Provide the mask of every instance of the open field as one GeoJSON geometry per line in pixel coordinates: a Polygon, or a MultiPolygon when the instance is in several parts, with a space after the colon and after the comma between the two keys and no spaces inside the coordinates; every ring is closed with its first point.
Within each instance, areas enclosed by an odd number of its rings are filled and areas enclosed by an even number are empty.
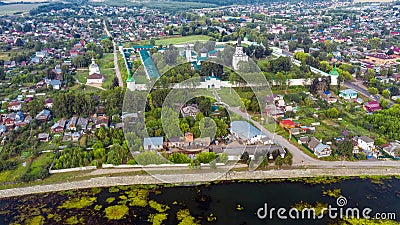
{"type": "Polygon", "coordinates": [[[98,64],[100,68],[101,73],[103,69],[107,69],[114,68],[114,57],[112,53],[107,53],[103,55],[103,58],[99,59],[98,64]]]}
{"type": "Polygon", "coordinates": [[[33,9],[37,8],[39,6],[44,5],[40,3],[34,3],[32,4],[18,4],[4,5],[0,5],[0,16],[3,15],[9,15],[20,12],[28,12],[33,9]]]}
{"type": "Polygon", "coordinates": [[[164,45],[162,46],[173,44],[180,44],[189,43],[193,43],[197,41],[206,41],[211,39],[211,37],[204,35],[193,35],[189,36],[183,36],[168,38],[157,40],[155,42],[157,46],[160,45],[164,45]]]}
{"type": "Polygon", "coordinates": [[[234,89],[232,87],[232,93],[230,89],[231,88],[227,88],[223,87],[221,89],[217,91],[219,96],[221,97],[221,101],[231,106],[232,107],[243,106],[243,102],[242,102],[240,97],[234,89]]]}
{"type": "Polygon", "coordinates": [[[77,71],[75,76],[76,78],[79,82],[84,84],[84,82],[85,84],[88,76],[89,70],[87,69],[84,70],[79,70],[77,71]]]}
{"type": "Polygon", "coordinates": [[[9,57],[7,53],[2,53],[4,52],[0,53],[0,60],[9,60],[10,57],[9,57]]]}
{"type": "Polygon", "coordinates": [[[108,89],[110,87],[115,76],[115,70],[113,69],[101,69],[101,74],[105,75],[105,79],[103,85],[102,83],[102,87],[108,89]]]}
{"type": "MultiPolygon", "coordinates": [[[[166,46],[172,44],[177,44],[194,43],[197,41],[206,41],[211,39],[211,37],[204,35],[192,35],[188,36],[179,36],[167,37],[155,40],[155,45],[157,46],[161,45],[166,46]]],[[[130,42],[123,43],[124,48],[129,48],[133,45],[149,45],[150,41],[148,40],[144,40],[146,41],[130,42]]]]}

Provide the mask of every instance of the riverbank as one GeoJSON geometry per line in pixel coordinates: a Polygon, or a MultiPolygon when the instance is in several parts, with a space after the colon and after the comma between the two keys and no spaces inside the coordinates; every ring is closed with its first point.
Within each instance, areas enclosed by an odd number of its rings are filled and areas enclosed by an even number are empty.
{"type": "Polygon", "coordinates": [[[234,180],[252,180],[275,179],[301,178],[316,177],[321,177],[344,176],[348,177],[373,176],[396,176],[400,175],[400,168],[346,168],[308,169],[286,170],[250,171],[243,171],[239,172],[233,171],[226,173],[213,172],[207,173],[198,173],[194,170],[192,173],[178,174],[161,174],[145,175],[96,177],[85,180],[66,182],[44,185],[38,185],[26,187],[15,188],[0,190],[0,198],[11,197],[32,194],[81,189],[97,187],[104,187],[145,184],[164,184],[163,180],[179,185],[198,184],[214,181],[217,176],[219,181],[234,180]]]}

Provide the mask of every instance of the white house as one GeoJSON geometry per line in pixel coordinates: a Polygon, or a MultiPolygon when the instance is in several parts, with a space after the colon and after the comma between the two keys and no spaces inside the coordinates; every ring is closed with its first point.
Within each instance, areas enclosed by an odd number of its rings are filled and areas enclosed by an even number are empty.
{"type": "Polygon", "coordinates": [[[398,142],[391,142],[390,145],[387,146],[382,149],[385,151],[385,152],[393,157],[399,157],[400,155],[400,143],[398,142]]]}
{"type": "Polygon", "coordinates": [[[261,141],[261,140],[266,138],[267,136],[258,129],[252,125],[245,121],[232,121],[230,125],[231,125],[230,131],[232,135],[233,135],[237,138],[242,140],[248,144],[254,144],[261,141]]]}
{"type": "Polygon", "coordinates": [[[144,138],[143,143],[143,149],[146,150],[155,150],[162,149],[163,147],[163,137],[150,137],[148,138],[144,138]]]}
{"type": "Polygon", "coordinates": [[[103,75],[98,73],[94,73],[94,74],[89,75],[87,79],[87,84],[101,84],[103,83],[105,78],[104,77],[103,75]]]}
{"type": "Polygon", "coordinates": [[[359,148],[365,150],[365,151],[370,152],[374,150],[375,149],[374,140],[366,136],[362,136],[360,137],[359,137],[357,141],[359,148]]]}
{"type": "Polygon", "coordinates": [[[358,96],[357,92],[352,89],[345,89],[347,90],[342,90],[339,92],[339,96],[343,98],[344,99],[356,99],[358,96]]]}
{"type": "Polygon", "coordinates": [[[17,111],[21,110],[21,102],[13,101],[12,103],[11,101],[8,105],[8,110],[11,111],[17,111]]]}

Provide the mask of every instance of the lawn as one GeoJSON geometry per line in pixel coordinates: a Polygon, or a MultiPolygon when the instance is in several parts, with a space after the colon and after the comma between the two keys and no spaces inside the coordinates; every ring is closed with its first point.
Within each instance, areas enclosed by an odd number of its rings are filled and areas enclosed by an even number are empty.
{"type": "Polygon", "coordinates": [[[85,85],[80,85],[78,84],[70,88],[70,90],[75,91],[76,91],[89,94],[89,93],[93,93],[97,94],[101,92],[102,91],[98,88],[85,85]]]}
{"type": "Polygon", "coordinates": [[[132,77],[135,79],[136,84],[147,84],[148,82],[147,78],[146,76],[142,76],[138,75],[140,76],[136,76],[132,77]]]}
{"type": "MultiPolygon", "coordinates": [[[[172,44],[179,44],[190,43],[194,43],[197,41],[206,41],[211,39],[211,37],[204,35],[193,35],[189,36],[177,36],[167,37],[160,39],[155,40],[156,47],[157,46],[161,45],[166,46],[172,44]]],[[[150,43],[149,40],[144,41],[140,42],[140,44],[147,45],[150,43]]],[[[131,45],[129,45],[125,43],[124,45],[125,45],[128,47],[132,47],[133,42],[131,45]]]]}
{"type": "Polygon", "coordinates": [[[7,170],[0,172],[0,183],[7,182],[11,182],[16,181],[23,176],[26,172],[28,168],[27,166],[29,165],[29,160],[26,160],[26,166],[23,166],[22,163],[19,163],[16,168],[15,170],[7,170]]]}
{"type": "Polygon", "coordinates": [[[45,4],[12,4],[10,5],[1,5],[0,8],[0,15],[11,15],[15,13],[22,12],[28,12],[33,9],[37,8],[37,7],[45,4]]]}
{"type": "Polygon", "coordinates": [[[107,89],[110,88],[110,87],[115,76],[116,76],[115,71],[114,69],[105,69],[101,70],[101,72],[104,76],[105,74],[105,80],[103,84],[102,83],[102,87],[107,89]]]}
{"type": "Polygon", "coordinates": [[[42,167],[46,167],[46,166],[51,164],[53,160],[54,154],[52,153],[43,153],[38,157],[34,159],[31,165],[30,169],[30,173],[32,174],[36,174],[40,173],[42,167]]]}
{"type": "Polygon", "coordinates": [[[77,80],[83,84],[85,84],[86,83],[89,71],[88,69],[83,69],[85,70],[77,70],[76,74],[75,76],[77,80]]]}
{"type": "Polygon", "coordinates": [[[240,97],[236,92],[234,89],[230,90],[231,88],[222,87],[221,89],[217,91],[221,99],[221,101],[227,104],[232,107],[243,106],[243,102],[242,102],[240,97]]]}
{"type": "Polygon", "coordinates": [[[8,53],[1,52],[0,55],[0,60],[4,60],[5,61],[10,59],[10,56],[9,58],[8,53]]]}
{"type": "Polygon", "coordinates": [[[100,68],[100,70],[102,73],[103,69],[107,69],[114,68],[114,57],[113,53],[107,53],[103,55],[103,58],[99,59],[98,64],[100,68]]]}
{"type": "Polygon", "coordinates": [[[194,35],[190,36],[183,36],[168,38],[163,39],[159,40],[156,40],[156,45],[164,45],[162,46],[173,44],[179,44],[190,43],[194,43],[197,41],[206,41],[211,39],[211,37],[204,35],[194,35]]]}

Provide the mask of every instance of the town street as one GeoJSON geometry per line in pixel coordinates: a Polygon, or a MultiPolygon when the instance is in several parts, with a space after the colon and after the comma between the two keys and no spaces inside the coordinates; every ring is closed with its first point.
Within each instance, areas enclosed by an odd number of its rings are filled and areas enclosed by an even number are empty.
{"type": "MultiPolygon", "coordinates": [[[[112,40],[113,45],[114,63],[114,64],[116,75],[118,79],[119,86],[122,88],[124,87],[123,81],[119,67],[118,63],[117,48],[116,44],[114,40],[112,40]]],[[[112,37],[106,25],[105,21],[103,21],[104,25],[104,29],[108,37],[109,36],[111,39],[112,37]]]]}

